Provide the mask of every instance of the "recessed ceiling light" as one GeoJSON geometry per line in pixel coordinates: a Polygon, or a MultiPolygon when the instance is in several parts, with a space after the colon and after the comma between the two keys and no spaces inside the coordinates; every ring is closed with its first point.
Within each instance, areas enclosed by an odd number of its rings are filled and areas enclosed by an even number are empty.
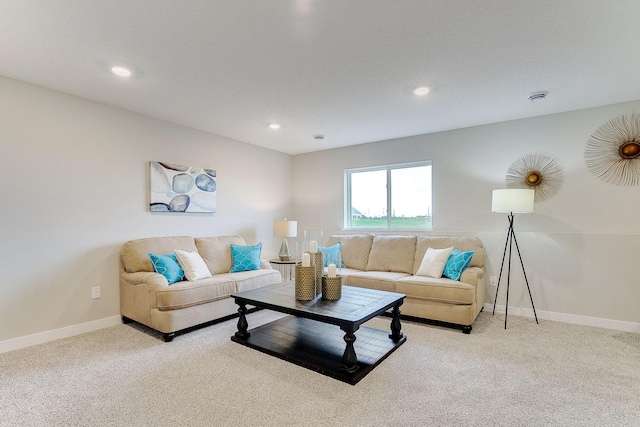
{"type": "Polygon", "coordinates": [[[415,95],[422,96],[426,95],[430,91],[430,87],[426,86],[419,86],[414,89],[413,92],[415,95]]]}
{"type": "Polygon", "coordinates": [[[280,124],[276,123],[270,123],[268,128],[275,129],[273,130],[278,129],[282,126],[280,124]]]}
{"type": "Polygon", "coordinates": [[[322,140],[326,137],[325,136],[324,134],[317,134],[313,135],[313,138],[317,140],[322,140]]]}
{"type": "Polygon", "coordinates": [[[126,68],[118,66],[116,66],[111,68],[111,71],[115,74],[122,77],[128,77],[132,74],[130,70],[126,68]]]}

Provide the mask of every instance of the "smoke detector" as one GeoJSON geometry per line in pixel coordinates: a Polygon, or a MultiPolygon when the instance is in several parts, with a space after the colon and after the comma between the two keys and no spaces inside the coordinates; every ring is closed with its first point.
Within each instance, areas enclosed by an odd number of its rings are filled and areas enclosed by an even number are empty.
{"type": "Polygon", "coordinates": [[[531,94],[528,98],[531,102],[537,102],[545,99],[549,93],[548,91],[539,91],[531,94]]]}

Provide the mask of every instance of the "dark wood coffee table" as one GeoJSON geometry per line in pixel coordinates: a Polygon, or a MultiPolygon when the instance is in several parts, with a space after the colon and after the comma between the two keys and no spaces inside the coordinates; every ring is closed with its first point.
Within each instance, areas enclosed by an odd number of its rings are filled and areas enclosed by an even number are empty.
{"type": "Polygon", "coordinates": [[[356,384],[390,354],[407,340],[401,331],[400,308],[405,298],[403,294],[346,286],[342,287],[342,297],[336,301],[323,300],[320,295],[310,301],[296,301],[294,282],[286,282],[232,295],[239,307],[238,331],[231,337],[233,341],[348,383],[356,384]],[[291,315],[250,330],[246,318],[248,305],[284,313],[291,315]],[[360,325],[385,312],[392,308],[391,333],[360,325]]]}

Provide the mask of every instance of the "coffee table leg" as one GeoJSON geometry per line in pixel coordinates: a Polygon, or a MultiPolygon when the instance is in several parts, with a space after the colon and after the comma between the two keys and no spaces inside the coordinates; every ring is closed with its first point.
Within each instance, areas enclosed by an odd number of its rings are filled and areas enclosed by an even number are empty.
{"type": "Polygon", "coordinates": [[[342,358],[345,370],[351,373],[355,372],[358,368],[357,361],[357,356],[354,347],[354,343],[356,340],[355,331],[359,328],[347,327],[340,327],[345,332],[344,339],[346,343],[346,347],[342,358]]]}
{"type": "Polygon", "coordinates": [[[239,306],[238,310],[239,316],[237,326],[238,330],[235,334],[236,337],[244,339],[248,338],[251,334],[247,331],[248,327],[248,323],[246,317],[247,310],[245,302],[241,302],[235,301],[239,306]]]}
{"type": "Polygon", "coordinates": [[[391,334],[389,334],[389,338],[391,338],[394,342],[398,342],[403,336],[401,331],[400,312],[400,304],[393,306],[392,314],[393,316],[391,324],[391,334]]]}

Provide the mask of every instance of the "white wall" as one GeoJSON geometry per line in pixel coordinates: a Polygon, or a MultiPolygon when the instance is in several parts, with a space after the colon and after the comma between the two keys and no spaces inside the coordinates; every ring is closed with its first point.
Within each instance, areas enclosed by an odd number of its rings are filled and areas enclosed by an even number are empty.
{"type": "MultiPolygon", "coordinates": [[[[636,225],[640,204],[640,188],[615,186],[599,180],[589,172],[584,163],[584,147],[591,134],[602,124],[619,114],[632,112],[640,107],[640,101],[622,104],[387,141],[299,155],[294,158],[294,211],[300,230],[309,229],[340,230],[343,224],[343,169],[424,160],[433,161],[434,229],[430,234],[474,235],[481,238],[487,250],[487,275],[498,275],[504,247],[508,223],[505,215],[491,213],[491,190],[504,187],[507,169],[519,156],[538,151],[550,153],[564,164],[564,184],[555,196],[535,205],[535,214],[516,216],[515,227],[537,310],[545,318],[640,331],[640,276],[636,271],[637,256],[640,252],[640,231],[636,225]]],[[[509,305],[524,314],[530,314],[531,307],[520,267],[513,269],[509,305]]],[[[487,288],[487,301],[493,302],[496,288],[487,288]]],[[[497,304],[504,304],[504,281],[497,304]]]]}
{"type": "Polygon", "coordinates": [[[291,185],[292,157],[287,155],[27,84],[0,77],[0,206],[1,214],[0,342],[119,316],[118,265],[119,250],[126,240],[151,236],[174,235],[207,236],[240,234],[250,244],[264,242],[263,257],[276,256],[280,242],[272,236],[272,221],[292,214],[291,185]],[[217,214],[165,214],[149,212],[148,163],[150,159],[215,169],[218,177],[217,214]],[[101,299],[91,300],[91,287],[100,285],[102,293],[101,299]]]}

